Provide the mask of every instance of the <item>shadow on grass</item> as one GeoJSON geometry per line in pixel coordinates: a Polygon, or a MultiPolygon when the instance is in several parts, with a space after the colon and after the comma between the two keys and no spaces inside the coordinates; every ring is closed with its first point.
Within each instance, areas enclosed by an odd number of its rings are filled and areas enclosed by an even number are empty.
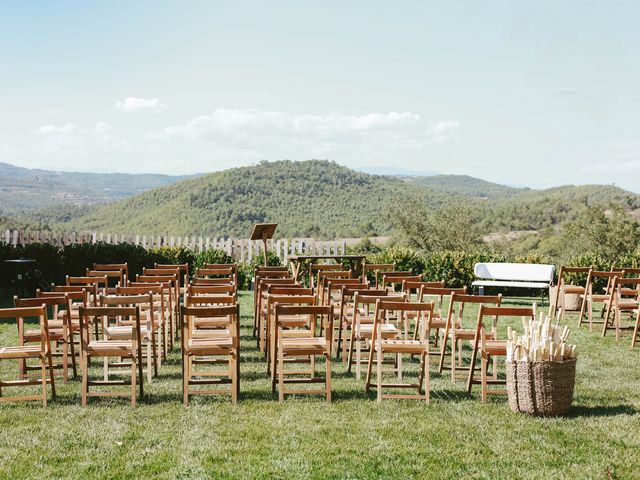
{"type": "Polygon", "coordinates": [[[619,404],[620,405],[586,406],[573,406],[566,416],[569,418],[584,417],[604,417],[622,415],[632,415],[640,413],[640,411],[631,405],[619,404]]]}

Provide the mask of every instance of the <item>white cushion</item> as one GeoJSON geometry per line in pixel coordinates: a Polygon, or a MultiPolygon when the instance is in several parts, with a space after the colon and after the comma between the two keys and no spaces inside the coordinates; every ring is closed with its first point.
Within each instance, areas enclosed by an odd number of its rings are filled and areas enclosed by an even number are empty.
{"type": "Polygon", "coordinates": [[[488,280],[509,281],[542,282],[548,285],[552,281],[555,268],[554,265],[538,264],[512,263],[476,263],[474,267],[474,273],[477,278],[488,280]]]}

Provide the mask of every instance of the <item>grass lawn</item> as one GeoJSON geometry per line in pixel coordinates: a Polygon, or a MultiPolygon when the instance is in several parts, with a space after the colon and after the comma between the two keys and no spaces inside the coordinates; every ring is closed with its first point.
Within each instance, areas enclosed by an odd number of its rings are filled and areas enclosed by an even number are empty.
{"type": "MultiPolygon", "coordinates": [[[[367,396],[362,385],[337,362],[334,369],[334,402],[328,406],[320,397],[290,397],[282,406],[271,393],[262,356],[257,352],[250,330],[252,310],[252,294],[241,294],[242,328],[241,400],[236,407],[223,397],[194,397],[189,408],[182,407],[180,357],[175,351],[152,385],[145,385],[145,399],[133,410],[126,399],[91,399],[88,408],[80,408],[80,382],[57,383],[59,397],[44,410],[38,402],[0,405],[0,478],[310,478],[569,478],[638,478],[640,474],[640,348],[631,351],[627,337],[622,344],[583,329],[573,328],[571,340],[579,344],[578,374],[574,407],[569,418],[541,419],[510,413],[505,397],[492,397],[490,404],[480,404],[478,391],[468,398],[463,382],[453,384],[432,371],[432,404],[407,400],[387,400],[379,406],[373,393],[367,396]]],[[[0,323],[0,346],[16,341],[15,324],[0,323]]],[[[2,362],[0,372],[3,378],[16,378],[16,363],[2,362]]],[[[575,325],[575,317],[568,317],[567,323],[575,325]]]]}

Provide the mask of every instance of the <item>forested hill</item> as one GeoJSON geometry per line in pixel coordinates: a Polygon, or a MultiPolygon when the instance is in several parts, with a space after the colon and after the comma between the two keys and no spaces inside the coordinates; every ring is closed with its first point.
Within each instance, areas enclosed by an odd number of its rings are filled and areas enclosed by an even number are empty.
{"type": "Polygon", "coordinates": [[[640,196],[615,187],[602,185],[566,186],[543,190],[509,187],[466,176],[440,175],[425,177],[398,177],[373,175],[356,172],[332,162],[312,160],[301,162],[286,161],[264,162],[254,166],[231,169],[181,181],[108,204],[71,209],[55,209],[43,210],[0,221],[1,227],[53,228],[57,230],[94,231],[117,233],[226,236],[246,237],[255,222],[277,222],[280,236],[311,236],[320,238],[353,237],[391,234],[394,230],[394,213],[399,209],[408,212],[420,205],[435,210],[445,206],[462,204],[471,208],[483,233],[506,232],[514,230],[539,230],[560,225],[575,218],[586,205],[608,206],[613,203],[622,204],[627,211],[640,209],[640,196]]]}

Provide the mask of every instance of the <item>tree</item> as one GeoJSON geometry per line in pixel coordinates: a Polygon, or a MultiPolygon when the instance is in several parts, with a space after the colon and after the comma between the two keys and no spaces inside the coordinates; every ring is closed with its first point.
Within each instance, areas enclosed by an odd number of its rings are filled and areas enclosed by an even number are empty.
{"type": "Polygon", "coordinates": [[[635,252],[640,241],[640,225],[620,205],[612,205],[606,210],[600,207],[593,207],[585,209],[576,219],[566,225],[562,234],[562,253],[565,258],[572,256],[588,254],[599,256],[612,263],[621,256],[635,252]]]}
{"type": "Polygon", "coordinates": [[[477,217],[471,208],[461,203],[446,205],[436,210],[429,210],[415,198],[393,209],[394,219],[402,242],[408,246],[426,251],[467,251],[474,250],[481,242],[480,232],[477,217]]]}

